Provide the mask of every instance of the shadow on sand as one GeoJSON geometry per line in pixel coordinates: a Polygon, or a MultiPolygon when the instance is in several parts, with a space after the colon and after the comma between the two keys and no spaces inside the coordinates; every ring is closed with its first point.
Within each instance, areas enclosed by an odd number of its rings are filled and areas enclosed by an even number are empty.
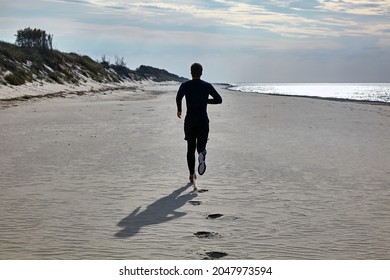
{"type": "Polygon", "coordinates": [[[131,214],[120,221],[117,225],[124,228],[116,233],[114,237],[121,238],[126,238],[131,237],[137,234],[140,230],[143,227],[155,224],[158,224],[166,222],[185,216],[187,214],[184,212],[180,212],[176,211],[190,200],[198,196],[195,192],[190,192],[186,194],[180,195],[180,194],[192,185],[187,183],[187,185],[178,189],[174,191],[169,195],[161,198],[146,207],[146,209],[140,212],[139,211],[141,207],[136,208],[131,214]]]}

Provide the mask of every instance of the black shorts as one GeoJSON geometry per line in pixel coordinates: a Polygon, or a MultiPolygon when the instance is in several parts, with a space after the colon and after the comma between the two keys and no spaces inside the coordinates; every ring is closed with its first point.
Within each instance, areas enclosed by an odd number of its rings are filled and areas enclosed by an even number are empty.
{"type": "Polygon", "coordinates": [[[202,119],[194,119],[196,120],[187,119],[186,117],[184,125],[185,139],[186,140],[192,140],[196,139],[200,140],[207,141],[208,136],[209,132],[209,122],[208,118],[202,119]]]}

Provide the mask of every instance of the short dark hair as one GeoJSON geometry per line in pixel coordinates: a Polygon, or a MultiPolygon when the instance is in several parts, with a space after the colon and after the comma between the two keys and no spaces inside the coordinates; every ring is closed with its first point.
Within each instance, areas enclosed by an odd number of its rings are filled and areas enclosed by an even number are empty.
{"type": "Polygon", "coordinates": [[[191,66],[191,73],[192,77],[196,78],[200,78],[202,74],[203,68],[201,64],[199,63],[193,63],[191,66]]]}

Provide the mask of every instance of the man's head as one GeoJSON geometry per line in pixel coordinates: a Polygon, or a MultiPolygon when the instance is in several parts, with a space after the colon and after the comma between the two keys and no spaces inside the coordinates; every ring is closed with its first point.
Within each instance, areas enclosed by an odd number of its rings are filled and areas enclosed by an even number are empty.
{"type": "Polygon", "coordinates": [[[191,65],[191,72],[192,78],[200,79],[199,78],[201,77],[203,69],[201,64],[197,63],[195,63],[191,65]]]}

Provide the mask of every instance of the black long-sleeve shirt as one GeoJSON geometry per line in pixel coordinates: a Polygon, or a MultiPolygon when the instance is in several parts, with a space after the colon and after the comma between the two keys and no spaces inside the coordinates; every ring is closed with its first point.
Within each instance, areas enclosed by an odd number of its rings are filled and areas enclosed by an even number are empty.
{"type": "Polygon", "coordinates": [[[186,99],[186,105],[187,109],[186,118],[191,119],[208,118],[207,113],[207,104],[218,104],[222,103],[222,98],[219,94],[211,84],[200,79],[194,79],[189,81],[182,83],[177,93],[176,99],[177,109],[180,113],[182,110],[182,99],[185,95],[186,99]],[[210,95],[212,98],[208,99],[210,95]]]}

